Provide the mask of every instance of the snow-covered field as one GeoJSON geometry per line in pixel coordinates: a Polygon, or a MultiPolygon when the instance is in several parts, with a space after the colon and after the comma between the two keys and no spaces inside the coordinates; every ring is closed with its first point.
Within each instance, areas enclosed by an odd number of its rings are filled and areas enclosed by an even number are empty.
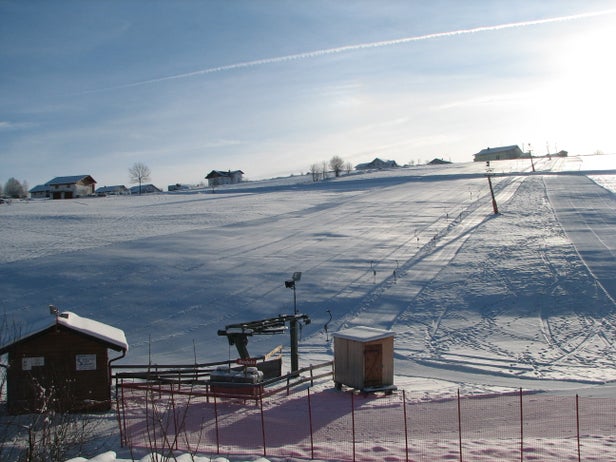
{"type": "MultiPolygon", "coordinates": [[[[616,264],[616,155],[535,159],[535,174],[528,160],[492,162],[498,215],[493,214],[484,164],[476,163],[416,167],[351,176],[314,183],[307,176],[243,184],[238,187],[134,197],[112,197],[57,201],[35,200],[0,206],[0,307],[10,318],[26,325],[48,315],[48,304],[124,329],[131,348],[123,363],[163,363],[224,360],[238,355],[216,331],[230,323],[265,318],[293,311],[293,293],[283,285],[296,270],[303,273],[297,285],[297,309],[311,317],[312,323],[302,329],[300,366],[333,357],[329,333],[350,325],[366,325],[395,330],[395,383],[417,401],[449,397],[459,389],[464,393],[492,393],[521,388],[554,393],[615,397],[616,372],[616,264]],[[325,333],[330,311],[333,317],[325,333]]],[[[256,355],[287,341],[287,337],[252,337],[247,348],[256,355]]]]}

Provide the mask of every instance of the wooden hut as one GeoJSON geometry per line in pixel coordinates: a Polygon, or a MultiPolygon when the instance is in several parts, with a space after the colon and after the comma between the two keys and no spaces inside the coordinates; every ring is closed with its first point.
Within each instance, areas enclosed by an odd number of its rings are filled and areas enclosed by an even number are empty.
{"type": "Polygon", "coordinates": [[[346,385],[350,387],[364,391],[385,391],[389,392],[396,389],[394,385],[394,368],[393,359],[394,333],[391,331],[362,326],[358,326],[339,331],[333,334],[334,342],[334,381],[337,389],[341,389],[342,385],[346,385]]]}
{"type": "Polygon", "coordinates": [[[71,312],[58,313],[54,310],[53,316],[34,324],[10,343],[0,344],[0,355],[8,354],[7,381],[7,402],[9,414],[39,412],[47,408],[59,411],[98,411],[110,409],[111,403],[110,362],[123,357],[129,348],[123,331],[97,321],[81,317],[71,312]],[[122,353],[109,361],[108,349],[122,353]]]}

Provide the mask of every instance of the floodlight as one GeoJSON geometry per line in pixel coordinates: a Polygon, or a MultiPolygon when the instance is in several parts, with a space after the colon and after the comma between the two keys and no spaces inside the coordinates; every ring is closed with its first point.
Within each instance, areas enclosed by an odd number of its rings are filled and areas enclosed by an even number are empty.
{"type": "Polygon", "coordinates": [[[293,289],[293,297],[294,313],[297,314],[297,310],[296,289],[296,282],[300,280],[301,278],[301,272],[294,272],[291,279],[285,281],[285,287],[291,289],[293,289]]]}

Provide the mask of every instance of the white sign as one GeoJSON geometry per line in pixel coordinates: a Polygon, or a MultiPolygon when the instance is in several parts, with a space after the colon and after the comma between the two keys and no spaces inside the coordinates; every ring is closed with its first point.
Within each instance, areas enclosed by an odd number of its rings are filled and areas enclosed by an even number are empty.
{"type": "Polygon", "coordinates": [[[76,370],[79,371],[92,370],[96,370],[96,354],[82,354],[80,355],[76,355],[76,370]]]}
{"type": "Polygon", "coordinates": [[[23,358],[22,359],[22,370],[27,371],[32,369],[32,367],[40,367],[44,366],[45,362],[44,361],[44,357],[25,357],[23,358]]]}

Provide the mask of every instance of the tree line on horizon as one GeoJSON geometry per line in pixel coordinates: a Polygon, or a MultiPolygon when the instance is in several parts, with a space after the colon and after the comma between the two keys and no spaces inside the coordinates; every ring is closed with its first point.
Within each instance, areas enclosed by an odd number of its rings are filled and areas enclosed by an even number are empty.
{"type": "Polygon", "coordinates": [[[339,177],[342,172],[346,172],[348,175],[353,169],[351,162],[346,162],[339,156],[335,155],[328,161],[324,161],[320,163],[315,163],[310,166],[309,171],[314,182],[319,181],[319,179],[327,179],[329,172],[334,172],[335,177],[339,177]]]}

